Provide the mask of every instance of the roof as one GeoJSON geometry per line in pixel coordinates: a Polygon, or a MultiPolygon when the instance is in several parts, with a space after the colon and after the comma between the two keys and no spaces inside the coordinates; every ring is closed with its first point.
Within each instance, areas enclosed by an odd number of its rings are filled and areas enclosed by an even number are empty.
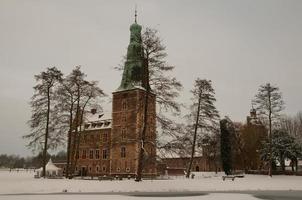
{"type": "MultiPolygon", "coordinates": [[[[171,149],[168,149],[162,148],[157,150],[157,154],[161,159],[170,158],[189,158],[191,156],[190,153],[183,151],[176,152],[171,149]]],[[[202,151],[201,149],[197,148],[196,149],[194,157],[201,157],[203,156],[202,151]]]]}
{"type": "Polygon", "coordinates": [[[111,117],[111,113],[107,112],[99,113],[92,113],[90,112],[85,115],[85,120],[83,129],[86,130],[93,130],[106,129],[110,129],[111,127],[112,120],[111,117]]]}
{"type": "MultiPolygon", "coordinates": [[[[57,171],[62,169],[57,167],[53,164],[53,163],[51,159],[51,157],[46,165],[46,171],[57,171]]],[[[43,169],[43,167],[42,167],[38,169],[38,171],[42,171],[43,169]]]]}
{"type": "Polygon", "coordinates": [[[111,112],[110,113],[108,112],[101,112],[93,114],[93,113],[90,112],[86,114],[85,117],[85,122],[95,122],[105,120],[110,120],[112,119],[111,112]]]}

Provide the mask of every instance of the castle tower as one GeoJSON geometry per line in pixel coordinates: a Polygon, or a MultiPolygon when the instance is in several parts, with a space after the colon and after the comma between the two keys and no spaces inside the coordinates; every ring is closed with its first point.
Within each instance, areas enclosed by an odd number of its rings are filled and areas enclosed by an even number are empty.
{"type": "MultiPolygon", "coordinates": [[[[149,90],[148,71],[144,61],[144,55],[142,43],[141,32],[142,27],[135,22],[135,23],[130,26],[130,42],[127,51],[127,58],[124,65],[124,69],[121,83],[118,89],[113,93],[112,112],[112,127],[110,161],[111,161],[110,174],[112,175],[129,176],[127,175],[135,176],[137,171],[139,154],[142,144],[141,140],[142,136],[144,117],[145,96],[149,90]]],[[[145,152],[143,174],[155,176],[156,172],[155,160],[156,154],[155,140],[156,138],[156,111],[155,96],[152,92],[148,92],[148,102],[147,123],[145,135],[144,148],[145,152]]]]}

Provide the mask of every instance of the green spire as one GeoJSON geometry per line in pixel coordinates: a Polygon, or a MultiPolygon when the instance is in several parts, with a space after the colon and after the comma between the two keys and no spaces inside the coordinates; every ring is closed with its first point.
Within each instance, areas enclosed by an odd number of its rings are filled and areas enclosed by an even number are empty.
{"type": "Polygon", "coordinates": [[[136,87],[144,87],[144,84],[145,85],[143,80],[145,71],[144,66],[144,57],[141,33],[142,28],[136,21],[137,14],[135,9],[135,21],[130,27],[130,42],[127,49],[127,58],[124,67],[123,75],[121,83],[117,91],[132,89],[136,87]]]}

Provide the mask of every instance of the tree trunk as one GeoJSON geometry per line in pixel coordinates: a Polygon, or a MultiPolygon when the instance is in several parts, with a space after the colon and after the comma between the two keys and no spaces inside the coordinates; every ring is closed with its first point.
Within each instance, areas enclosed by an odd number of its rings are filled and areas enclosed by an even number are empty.
{"type": "Polygon", "coordinates": [[[81,140],[82,127],[84,115],[84,113],[86,106],[91,98],[89,97],[83,106],[82,110],[79,112],[81,113],[80,116],[80,120],[79,125],[80,129],[77,137],[77,141],[75,153],[75,160],[73,168],[74,166],[73,170],[72,168],[73,172],[75,172],[75,168],[77,164],[78,159],[77,154],[78,151],[79,153],[79,148],[81,140]]]}
{"type": "Polygon", "coordinates": [[[71,173],[74,174],[75,164],[75,153],[78,136],[79,117],[80,109],[80,92],[79,85],[77,85],[78,89],[77,87],[77,103],[76,108],[75,123],[76,121],[74,128],[75,131],[73,135],[73,140],[71,156],[71,173]]]}
{"type": "Polygon", "coordinates": [[[191,155],[191,156],[188,168],[187,167],[187,172],[186,177],[189,178],[191,170],[194,157],[195,152],[195,148],[196,142],[197,134],[199,119],[200,110],[201,98],[201,90],[199,94],[198,104],[196,120],[195,124],[193,140],[191,155]]]}
{"type": "Polygon", "coordinates": [[[47,156],[47,150],[49,130],[49,124],[50,108],[50,87],[48,87],[47,90],[47,113],[45,134],[45,139],[43,153],[43,172],[42,172],[44,179],[46,175],[46,164],[47,160],[46,162],[47,156]]]}
{"type": "Polygon", "coordinates": [[[146,90],[144,101],[144,115],[143,128],[141,136],[141,140],[140,145],[138,163],[135,181],[141,181],[142,179],[142,173],[144,166],[144,157],[145,151],[144,147],[146,131],[147,130],[148,116],[148,109],[149,105],[148,101],[150,92],[149,77],[149,55],[147,52],[146,57],[143,61],[144,61],[144,71],[142,79],[143,86],[146,90]]]}
{"type": "Polygon", "coordinates": [[[285,173],[285,160],[283,155],[281,155],[280,158],[280,163],[282,172],[285,173]]]}
{"type": "Polygon", "coordinates": [[[144,117],[143,128],[141,138],[141,140],[138,163],[137,171],[137,175],[135,181],[141,181],[142,179],[142,171],[144,167],[144,162],[143,164],[145,151],[144,147],[146,131],[147,127],[148,113],[148,104],[149,88],[147,87],[145,96],[144,101],[144,117]]]}
{"type": "Polygon", "coordinates": [[[269,174],[268,174],[271,178],[272,176],[272,158],[273,160],[272,155],[272,118],[271,114],[272,116],[271,99],[271,95],[270,91],[268,91],[269,107],[269,174]]]}
{"type": "Polygon", "coordinates": [[[70,169],[70,160],[71,160],[70,158],[71,154],[70,150],[71,146],[71,140],[73,120],[73,100],[71,100],[72,104],[71,104],[69,120],[69,128],[68,135],[67,152],[67,160],[65,176],[67,178],[69,177],[70,169]]]}

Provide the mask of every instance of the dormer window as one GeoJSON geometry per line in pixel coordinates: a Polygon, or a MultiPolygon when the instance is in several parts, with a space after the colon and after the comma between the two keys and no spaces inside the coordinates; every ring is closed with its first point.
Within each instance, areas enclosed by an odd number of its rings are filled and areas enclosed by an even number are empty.
{"type": "Polygon", "coordinates": [[[90,124],[85,124],[84,128],[87,129],[89,128],[90,124]]]}
{"type": "Polygon", "coordinates": [[[97,127],[102,127],[103,125],[103,123],[97,123],[97,127]]]}

